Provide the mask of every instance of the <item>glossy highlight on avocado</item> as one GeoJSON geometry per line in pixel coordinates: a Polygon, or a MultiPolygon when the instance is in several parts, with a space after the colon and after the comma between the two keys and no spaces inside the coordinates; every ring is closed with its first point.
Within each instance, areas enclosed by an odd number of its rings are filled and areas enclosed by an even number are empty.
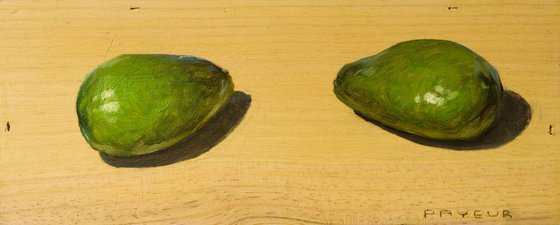
{"type": "Polygon", "coordinates": [[[338,99],[357,112],[392,128],[427,138],[441,140],[472,140],[483,134],[495,125],[501,108],[503,95],[503,88],[497,72],[488,62],[471,50],[455,42],[443,40],[423,39],[403,42],[397,44],[377,54],[346,65],[340,70],[334,83],[334,91],[338,99]]]}
{"type": "Polygon", "coordinates": [[[233,91],[233,84],[228,72],[206,60],[192,56],[167,55],[159,54],[129,54],[119,56],[105,62],[99,66],[88,75],[81,86],[78,95],[76,105],[80,128],[83,135],[92,148],[115,157],[128,157],[145,154],[168,148],[194,133],[224,106],[233,91]]]}

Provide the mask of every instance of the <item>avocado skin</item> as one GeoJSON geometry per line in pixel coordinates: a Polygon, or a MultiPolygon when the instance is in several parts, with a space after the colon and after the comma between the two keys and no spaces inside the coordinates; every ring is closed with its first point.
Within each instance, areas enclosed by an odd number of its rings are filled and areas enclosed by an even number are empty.
{"type": "Polygon", "coordinates": [[[455,42],[443,40],[419,39],[399,43],[377,54],[343,66],[334,82],[334,92],[338,99],[357,112],[392,128],[427,138],[439,140],[474,140],[494,126],[501,110],[503,95],[503,88],[496,70],[483,58],[469,49],[455,42]]]}
{"type": "Polygon", "coordinates": [[[206,60],[192,56],[167,55],[159,54],[128,54],[119,56],[103,63],[90,73],[83,82],[79,91],[76,103],[76,108],[81,132],[86,140],[94,149],[115,157],[129,157],[146,154],[167,148],[177,143],[192,134],[221,109],[225,104],[233,92],[233,84],[229,73],[206,60]]]}

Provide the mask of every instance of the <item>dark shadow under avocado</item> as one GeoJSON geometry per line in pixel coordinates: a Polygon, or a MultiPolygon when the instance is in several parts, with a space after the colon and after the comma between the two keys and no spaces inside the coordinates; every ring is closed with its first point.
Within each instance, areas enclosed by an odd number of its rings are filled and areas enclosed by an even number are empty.
{"type": "Polygon", "coordinates": [[[506,90],[504,92],[503,104],[501,113],[495,126],[486,133],[476,139],[468,141],[445,141],[429,139],[391,128],[379,122],[369,118],[356,111],[354,112],[363,119],[376,125],[387,131],[414,142],[420,144],[430,146],[450,149],[455,150],[479,150],[495,148],[505,144],[516,138],[526,128],[530,121],[532,116],[531,108],[527,101],[518,94],[512,91],[506,90]]]}
{"type": "Polygon", "coordinates": [[[113,157],[101,152],[99,153],[102,160],[109,165],[117,167],[154,167],[167,165],[194,158],[208,151],[224,139],[227,135],[233,131],[243,118],[250,106],[251,102],[251,96],[239,91],[234,91],[226,105],[216,115],[191,136],[175,145],[163,150],[148,154],[127,158],[121,158],[113,157]]]}

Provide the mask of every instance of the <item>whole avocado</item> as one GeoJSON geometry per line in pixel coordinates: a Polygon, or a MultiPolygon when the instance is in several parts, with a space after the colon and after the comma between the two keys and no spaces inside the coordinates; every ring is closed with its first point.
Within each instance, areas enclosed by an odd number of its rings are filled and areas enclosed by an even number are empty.
{"type": "Polygon", "coordinates": [[[76,104],[78,118],[81,132],[92,148],[114,157],[130,157],[150,153],[170,147],[192,134],[221,109],[229,98],[233,91],[233,84],[228,72],[206,60],[191,56],[166,55],[158,54],[129,54],[116,57],[100,65],[87,76],[79,91],[76,104]]]}
{"type": "Polygon", "coordinates": [[[408,41],[399,43],[377,54],[346,65],[340,70],[334,83],[334,92],[338,99],[357,112],[392,128],[427,138],[441,140],[473,140],[488,131],[496,122],[501,109],[503,94],[503,88],[497,72],[489,63],[476,53],[461,45],[451,41],[426,39],[408,41]]]}

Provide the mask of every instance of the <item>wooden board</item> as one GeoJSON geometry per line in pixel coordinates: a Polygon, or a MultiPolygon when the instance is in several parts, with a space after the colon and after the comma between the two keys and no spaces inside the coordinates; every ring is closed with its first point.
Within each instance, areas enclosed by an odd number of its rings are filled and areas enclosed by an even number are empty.
{"type": "Polygon", "coordinates": [[[557,132],[560,128],[560,1],[543,1],[539,3],[406,1],[393,2],[377,1],[102,1],[20,1],[0,0],[0,7],[0,163],[0,224],[560,224],[560,143],[557,132]],[[197,157],[163,166],[144,168],[118,168],[105,163],[95,150],[91,149],[80,134],[75,109],[76,94],[85,75],[105,60],[124,53],[190,54],[204,57],[229,70],[240,93],[250,95],[236,127],[214,146],[197,157]],[[418,38],[448,39],[464,44],[484,57],[499,70],[504,87],[522,97],[514,106],[527,101],[533,115],[527,128],[513,140],[491,149],[459,151],[418,143],[385,130],[358,117],[334,97],[332,82],[342,65],[376,53],[398,42],[418,38]]]}

